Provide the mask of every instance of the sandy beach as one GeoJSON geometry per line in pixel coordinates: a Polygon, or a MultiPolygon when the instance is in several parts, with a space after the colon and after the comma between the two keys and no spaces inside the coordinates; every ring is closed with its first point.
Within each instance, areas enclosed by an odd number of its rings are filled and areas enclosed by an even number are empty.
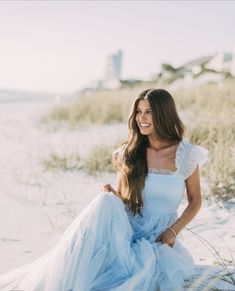
{"type": "MultiPolygon", "coordinates": [[[[70,223],[100,191],[101,187],[105,182],[115,184],[115,174],[103,174],[92,176],[81,170],[76,171],[56,172],[44,171],[43,162],[51,153],[69,154],[75,152],[85,159],[91,149],[98,145],[111,145],[127,136],[126,124],[99,125],[83,127],[72,130],[65,126],[55,130],[50,126],[40,122],[41,117],[52,109],[55,105],[53,101],[47,102],[12,102],[0,104],[0,131],[1,135],[0,152],[0,169],[1,173],[0,188],[0,274],[32,261],[48,251],[55,245],[66,228],[70,223]]],[[[225,261],[228,266],[234,266],[233,257],[235,253],[235,235],[234,231],[235,217],[235,198],[225,203],[208,203],[203,195],[203,207],[195,219],[181,234],[180,238],[193,255],[196,264],[214,266],[218,265],[219,261],[212,249],[208,249],[205,242],[202,242],[202,238],[211,243],[225,261]]],[[[180,207],[179,212],[186,206],[186,198],[180,207]]],[[[206,181],[202,181],[202,190],[206,185],[206,181]]]]}

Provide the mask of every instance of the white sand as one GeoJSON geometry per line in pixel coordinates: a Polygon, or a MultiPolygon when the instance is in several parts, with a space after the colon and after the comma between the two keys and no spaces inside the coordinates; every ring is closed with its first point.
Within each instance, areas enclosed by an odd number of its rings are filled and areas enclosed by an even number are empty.
{"type": "MultiPolygon", "coordinates": [[[[78,152],[82,158],[86,157],[91,148],[99,144],[112,144],[121,139],[125,139],[127,134],[126,125],[119,124],[106,126],[82,127],[75,130],[70,130],[65,126],[57,131],[39,122],[41,116],[50,110],[55,105],[51,102],[8,103],[0,104],[0,131],[1,135],[0,150],[0,243],[0,274],[33,260],[45,253],[56,244],[66,227],[99,192],[103,184],[108,182],[115,183],[115,175],[99,175],[95,177],[88,176],[84,171],[68,172],[45,172],[41,162],[52,152],[68,155],[73,152],[78,152]]],[[[232,260],[231,256],[235,251],[235,235],[234,231],[235,219],[235,199],[229,203],[208,205],[205,201],[199,214],[188,227],[211,243],[220,253],[227,263],[232,260]]],[[[181,236],[185,244],[193,255],[196,262],[202,265],[214,265],[217,260],[211,251],[199,240],[197,236],[186,229],[181,236]]],[[[185,206],[185,200],[180,207],[180,212],[185,206]]]]}

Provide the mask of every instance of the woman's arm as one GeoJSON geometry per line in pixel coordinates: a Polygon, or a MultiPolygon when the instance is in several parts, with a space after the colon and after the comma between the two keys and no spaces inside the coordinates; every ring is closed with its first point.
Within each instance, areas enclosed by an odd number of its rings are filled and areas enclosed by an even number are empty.
{"type": "Polygon", "coordinates": [[[173,230],[169,229],[168,229],[158,237],[156,241],[162,241],[162,243],[166,243],[171,246],[173,246],[176,238],[175,234],[176,235],[195,217],[199,210],[201,206],[201,193],[200,182],[199,167],[198,165],[196,169],[194,172],[190,177],[186,179],[186,187],[188,203],[187,207],[186,207],[181,216],[175,223],[170,226],[173,230]]]}
{"type": "Polygon", "coordinates": [[[123,162],[119,154],[117,152],[113,157],[113,163],[115,166],[117,170],[117,174],[116,183],[117,190],[116,190],[109,184],[105,184],[103,187],[103,191],[111,192],[116,195],[119,196],[121,196],[121,180],[120,169],[122,168],[123,162]]]}
{"type": "Polygon", "coordinates": [[[188,205],[183,212],[179,220],[171,226],[176,232],[178,234],[184,227],[186,225],[194,218],[200,209],[201,205],[201,191],[200,182],[199,167],[198,165],[196,169],[194,172],[186,181],[186,189],[187,193],[188,205]]]}

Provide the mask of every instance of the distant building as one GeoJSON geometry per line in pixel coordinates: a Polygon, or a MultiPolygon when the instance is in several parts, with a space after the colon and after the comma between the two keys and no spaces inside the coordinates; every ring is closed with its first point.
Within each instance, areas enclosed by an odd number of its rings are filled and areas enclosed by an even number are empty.
{"type": "Polygon", "coordinates": [[[188,73],[193,76],[200,74],[202,72],[203,68],[213,57],[211,56],[205,56],[193,60],[184,64],[177,69],[177,70],[182,72],[184,74],[182,75],[187,75],[188,73]]]}
{"type": "Polygon", "coordinates": [[[235,77],[235,45],[232,53],[224,52],[219,52],[214,55],[197,58],[180,66],[177,68],[172,67],[170,64],[162,64],[162,70],[157,77],[169,83],[179,82],[178,81],[184,82],[184,84],[191,84],[213,82],[220,82],[225,78],[230,75],[235,77]]]}
{"type": "Polygon", "coordinates": [[[230,73],[232,69],[232,60],[233,56],[232,53],[222,52],[220,52],[216,54],[215,55],[206,65],[205,68],[213,70],[219,73],[230,73]]]}
{"type": "Polygon", "coordinates": [[[123,54],[121,50],[120,50],[115,54],[114,54],[107,56],[106,60],[105,69],[105,74],[103,82],[103,87],[105,88],[114,89],[119,87],[120,85],[120,80],[122,64],[122,60],[123,54]]]}

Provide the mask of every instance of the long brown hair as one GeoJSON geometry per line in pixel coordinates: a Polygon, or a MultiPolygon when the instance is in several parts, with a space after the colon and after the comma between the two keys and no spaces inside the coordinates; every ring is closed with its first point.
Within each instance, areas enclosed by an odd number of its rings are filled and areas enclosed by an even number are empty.
{"type": "Polygon", "coordinates": [[[140,94],[133,104],[132,111],[128,120],[129,136],[127,144],[124,152],[122,165],[121,168],[119,166],[121,182],[121,196],[125,204],[126,204],[133,215],[137,214],[137,213],[141,215],[141,207],[143,206],[142,193],[144,186],[146,176],[148,172],[148,168],[146,156],[147,148],[149,144],[148,137],[141,134],[136,119],[137,108],[140,100],[147,100],[152,111],[152,115],[154,130],[157,136],[163,140],[174,143],[182,140],[184,133],[184,126],[178,115],[174,101],[170,93],[163,89],[149,89],[140,93],[140,94]]]}

